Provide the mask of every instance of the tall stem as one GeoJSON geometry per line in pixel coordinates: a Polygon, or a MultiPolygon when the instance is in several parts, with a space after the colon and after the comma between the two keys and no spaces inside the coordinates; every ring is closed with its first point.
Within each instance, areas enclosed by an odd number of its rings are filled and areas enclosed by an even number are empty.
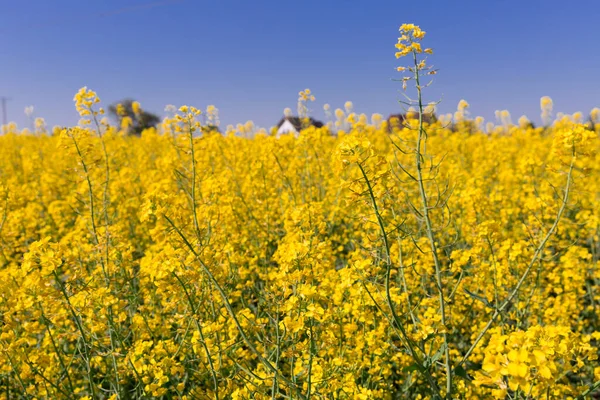
{"type": "Polygon", "coordinates": [[[452,391],[452,369],[448,344],[448,336],[446,330],[447,324],[446,311],[446,307],[441,269],[441,264],[439,260],[437,246],[429,212],[428,197],[424,185],[422,166],[423,155],[421,152],[422,146],[426,145],[427,137],[423,125],[423,110],[422,89],[420,83],[419,69],[416,52],[413,50],[414,70],[414,75],[418,97],[418,112],[419,119],[417,145],[415,152],[417,173],[417,178],[423,211],[423,217],[425,221],[427,234],[429,240],[435,267],[435,278],[438,291],[439,306],[441,317],[441,322],[444,328],[443,336],[444,346],[444,352],[446,375],[446,397],[450,400],[452,391]]]}
{"type": "MultiPolygon", "coordinates": [[[[358,162],[358,166],[367,185],[369,195],[378,223],[384,244],[386,255],[386,273],[385,282],[386,300],[392,316],[391,321],[392,327],[396,328],[400,331],[408,349],[409,353],[415,362],[419,371],[425,376],[431,386],[435,399],[441,398],[438,386],[435,380],[427,368],[424,368],[423,361],[416,350],[411,340],[395,310],[395,306],[391,297],[390,289],[391,263],[391,255],[388,237],[383,218],[380,213],[378,205],[374,194],[373,187],[363,166],[358,162]]],[[[374,302],[376,301],[372,298],[374,302]]]]}

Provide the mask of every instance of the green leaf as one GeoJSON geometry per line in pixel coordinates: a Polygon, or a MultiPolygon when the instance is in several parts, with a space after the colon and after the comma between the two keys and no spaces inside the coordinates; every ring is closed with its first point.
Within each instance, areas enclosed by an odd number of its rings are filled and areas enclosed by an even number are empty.
{"type": "Polygon", "coordinates": [[[431,358],[431,364],[435,363],[436,362],[442,358],[446,349],[446,345],[445,342],[431,358]]]}
{"type": "Polygon", "coordinates": [[[410,364],[412,365],[407,366],[402,369],[405,372],[412,372],[418,370],[419,370],[419,366],[415,364],[410,364]]]}
{"type": "Polygon", "coordinates": [[[454,369],[454,375],[455,375],[462,378],[466,380],[470,380],[470,378],[467,373],[467,371],[460,365],[455,368],[454,369]]]}
{"type": "Polygon", "coordinates": [[[482,296],[472,292],[465,288],[463,289],[465,293],[474,299],[479,301],[483,303],[484,305],[488,307],[492,307],[491,303],[486,298],[482,296]]]}

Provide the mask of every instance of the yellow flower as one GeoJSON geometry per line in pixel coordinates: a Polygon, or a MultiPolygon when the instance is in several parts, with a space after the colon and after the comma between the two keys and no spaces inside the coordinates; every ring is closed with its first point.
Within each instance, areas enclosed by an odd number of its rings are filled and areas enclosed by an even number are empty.
{"type": "Polygon", "coordinates": [[[141,110],[141,107],[139,102],[135,101],[133,101],[131,105],[132,107],[132,111],[136,114],[140,114],[141,110]]]}

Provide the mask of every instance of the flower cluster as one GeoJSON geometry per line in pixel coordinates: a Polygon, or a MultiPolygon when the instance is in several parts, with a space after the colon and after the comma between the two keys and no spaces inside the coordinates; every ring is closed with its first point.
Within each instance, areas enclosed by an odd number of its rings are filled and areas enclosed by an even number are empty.
{"type": "Polygon", "coordinates": [[[100,108],[97,110],[92,109],[94,104],[100,103],[100,99],[94,91],[87,89],[87,87],[82,87],[76,94],[74,97],[75,106],[77,111],[81,117],[85,117],[79,122],[83,125],[89,124],[91,121],[85,118],[86,117],[102,115],[104,114],[104,109],[100,108]]]}
{"type": "Polygon", "coordinates": [[[397,51],[395,55],[397,59],[413,53],[419,54],[424,52],[428,54],[432,54],[432,50],[428,48],[423,50],[420,42],[421,42],[425,35],[425,31],[421,30],[420,27],[413,24],[403,24],[399,30],[401,34],[396,45],[397,51]]]}
{"type": "Polygon", "coordinates": [[[427,75],[435,75],[437,72],[433,67],[427,64],[425,58],[419,59],[418,55],[425,54],[433,54],[433,50],[430,48],[423,49],[421,42],[425,35],[425,31],[422,30],[417,26],[413,24],[403,24],[399,29],[401,34],[395,46],[397,50],[395,54],[396,58],[400,58],[411,55],[413,56],[413,63],[409,66],[400,66],[396,68],[398,72],[404,72],[408,71],[412,74],[402,78],[403,89],[406,90],[408,81],[412,79],[417,79],[420,73],[427,75]]]}
{"type": "Polygon", "coordinates": [[[484,351],[485,355],[481,372],[476,373],[475,385],[488,385],[494,387],[493,396],[498,399],[505,399],[509,390],[513,398],[519,393],[536,398],[549,395],[556,398],[576,394],[564,378],[568,373],[575,374],[588,363],[594,363],[598,358],[597,350],[590,346],[589,342],[591,337],[586,338],[578,334],[574,334],[569,327],[561,326],[533,326],[526,331],[515,331],[508,334],[493,333],[484,351]]]}
{"type": "MultiPolygon", "coordinates": [[[[169,115],[159,127],[146,129],[140,136],[129,135],[129,128],[96,121],[98,95],[84,87],[75,96],[76,111],[96,125],[53,129],[53,135],[34,135],[11,124],[4,127],[0,145],[0,398],[107,399],[406,399],[571,398],[596,394],[599,386],[600,223],[600,163],[597,115],[584,126],[581,115],[557,115],[558,120],[537,129],[523,120],[514,126],[507,111],[498,113],[500,124],[482,132],[483,118],[470,119],[467,101],[461,100],[456,114],[435,118],[435,103],[422,102],[420,74],[436,72],[425,64],[421,42],[426,33],[412,23],[401,26],[397,57],[413,54],[412,74],[420,100],[394,123],[357,113],[350,101],[335,111],[337,136],[327,127],[306,127],[296,135],[246,135],[257,130],[251,121],[218,133],[218,110],[209,105],[205,117],[199,108],[168,106],[169,115]]],[[[308,89],[299,93],[299,115],[307,119],[312,94],[308,89]]],[[[142,113],[139,103],[132,103],[133,114],[142,113]]],[[[547,116],[552,103],[542,99],[547,116]]]]}
{"type": "MultiPolygon", "coordinates": [[[[588,150],[598,146],[598,137],[566,120],[545,128],[511,126],[497,135],[470,129],[468,115],[456,126],[432,120],[427,149],[446,156],[442,164],[433,156],[423,157],[423,187],[430,195],[430,216],[441,250],[439,260],[447,303],[445,324],[440,317],[432,260],[419,207],[414,148],[417,138],[414,128],[400,126],[392,132],[377,117],[373,126],[347,103],[343,117],[348,132],[334,137],[327,127],[304,129],[298,137],[258,135],[252,139],[209,133],[199,108],[183,106],[158,129],[147,130],[141,137],[127,136],[111,125],[101,137],[92,128],[70,127],[51,136],[14,132],[0,137],[0,208],[0,367],[5,393],[52,398],[90,397],[265,398],[301,397],[378,398],[431,398],[444,384],[443,352],[448,347],[454,367],[466,357],[452,383],[453,397],[486,398],[523,393],[534,397],[578,395],[594,384],[598,323],[595,306],[600,300],[594,284],[600,280],[598,232],[600,221],[597,193],[600,173],[598,155],[588,150]],[[502,314],[469,353],[485,323],[513,292],[534,256],[536,241],[542,239],[562,204],[557,189],[565,185],[565,164],[556,165],[552,145],[572,152],[572,142],[579,157],[569,209],[540,258],[502,314]],[[387,244],[381,240],[380,222],[386,229],[387,244]],[[392,311],[401,324],[391,323],[392,311]]],[[[88,108],[98,98],[87,90],[78,95],[79,106],[88,108]]]]}
{"type": "Polygon", "coordinates": [[[315,102],[315,97],[312,93],[310,89],[306,88],[304,91],[300,91],[299,94],[297,106],[298,115],[302,118],[308,118],[309,111],[308,106],[308,102],[315,102]]]}

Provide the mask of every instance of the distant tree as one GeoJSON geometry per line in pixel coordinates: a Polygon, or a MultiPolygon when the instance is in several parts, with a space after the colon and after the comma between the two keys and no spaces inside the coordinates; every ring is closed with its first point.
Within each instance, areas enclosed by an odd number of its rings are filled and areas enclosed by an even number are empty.
{"type": "Polygon", "coordinates": [[[209,124],[202,127],[202,131],[205,133],[221,133],[221,131],[217,125],[216,125],[209,124]]]}
{"type": "Polygon", "coordinates": [[[122,126],[126,126],[131,134],[141,135],[142,131],[155,126],[160,122],[160,118],[154,114],[146,111],[141,108],[138,102],[131,99],[124,99],[123,101],[109,106],[109,114],[122,126]]]}
{"type": "MultiPolygon", "coordinates": [[[[414,112],[391,114],[387,119],[387,127],[390,134],[396,129],[402,129],[403,126],[406,126],[408,119],[418,119],[418,113],[414,112]]],[[[430,124],[437,122],[437,116],[433,113],[423,113],[422,118],[423,122],[430,124]]]]}

